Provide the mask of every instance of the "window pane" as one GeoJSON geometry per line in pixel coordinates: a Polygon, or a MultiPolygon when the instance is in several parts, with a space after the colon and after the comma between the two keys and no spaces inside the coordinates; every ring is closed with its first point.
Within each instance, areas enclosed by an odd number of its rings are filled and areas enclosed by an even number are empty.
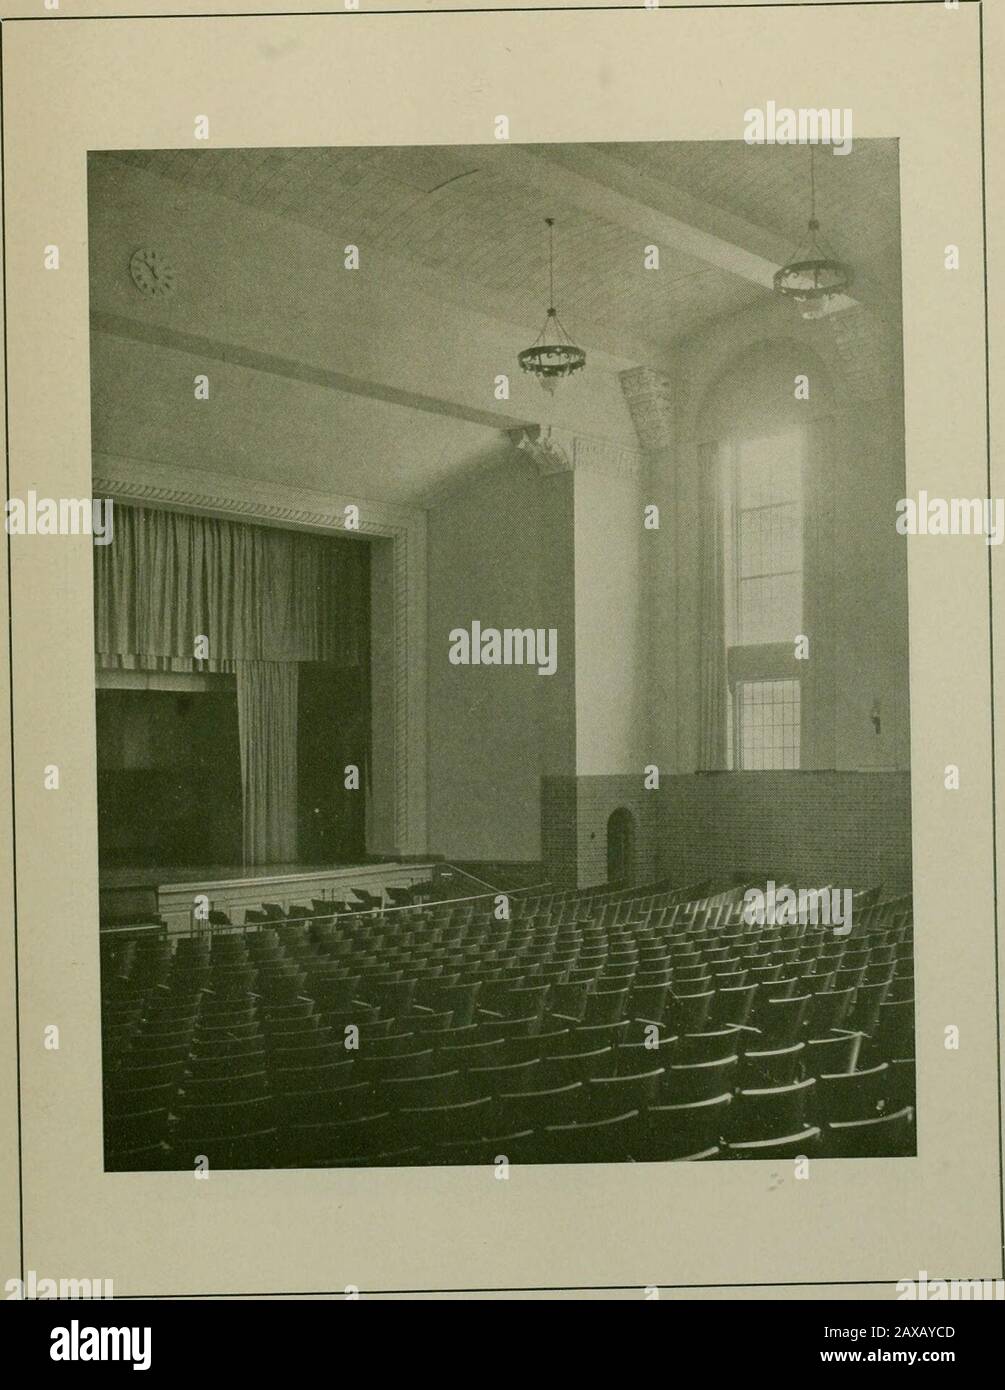
{"type": "Polygon", "coordinates": [[[799,767],[800,707],[800,684],[795,679],[757,682],[744,682],[737,686],[733,699],[739,701],[739,766],[742,770],[795,769],[799,767]]]}
{"type": "Polygon", "coordinates": [[[796,570],[802,568],[802,542],[799,510],[795,504],[787,503],[738,513],[737,535],[739,552],[738,559],[739,578],[796,570]]]}
{"type": "Polygon", "coordinates": [[[744,645],[783,642],[793,642],[801,630],[802,612],[801,573],[791,574],[777,574],[739,580],[739,642],[744,645]]]}
{"type": "Polygon", "coordinates": [[[734,519],[736,552],[732,568],[736,604],[729,607],[731,640],[747,645],[792,641],[802,628],[802,570],[803,564],[801,478],[802,457],[801,432],[794,430],[739,443],[736,454],[736,507],[734,519]]]}
{"type": "Polygon", "coordinates": [[[739,447],[739,478],[738,501],[741,510],[779,502],[798,502],[801,497],[801,463],[800,434],[795,431],[787,431],[780,434],[742,442],[739,447]]]}
{"type": "Polygon", "coordinates": [[[771,459],[763,454],[763,446],[766,441],[748,441],[740,445],[739,453],[738,504],[741,509],[760,507],[773,500],[770,493],[771,459]]]}

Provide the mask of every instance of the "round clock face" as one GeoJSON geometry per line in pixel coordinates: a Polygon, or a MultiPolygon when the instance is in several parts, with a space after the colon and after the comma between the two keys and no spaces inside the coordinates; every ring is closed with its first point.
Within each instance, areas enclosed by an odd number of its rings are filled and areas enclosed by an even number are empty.
{"type": "Polygon", "coordinates": [[[151,249],[141,248],[132,255],[130,262],[130,271],[132,279],[138,290],[153,297],[168,295],[174,289],[175,272],[162,255],[151,249]]]}

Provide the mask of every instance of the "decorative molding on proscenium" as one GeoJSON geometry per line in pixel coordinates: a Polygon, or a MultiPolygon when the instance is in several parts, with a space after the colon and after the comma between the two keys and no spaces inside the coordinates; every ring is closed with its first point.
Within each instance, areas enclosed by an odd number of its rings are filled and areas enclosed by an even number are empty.
{"type": "Polygon", "coordinates": [[[574,442],[574,467],[578,470],[592,470],[620,478],[640,476],[642,470],[642,459],[638,451],[606,440],[584,435],[577,435],[574,442]]]}
{"type": "Polygon", "coordinates": [[[512,444],[531,458],[541,476],[579,470],[594,470],[620,477],[635,476],[641,472],[641,459],[638,452],[605,439],[576,433],[551,426],[531,425],[507,432],[512,444]]]}
{"type": "Polygon", "coordinates": [[[94,460],[93,495],[106,495],[121,501],[231,516],[240,516],[272,524],[335,531],[350,538],[355,534],[392,537],[400,534],[422,514],[416,508],[373,502],[358,495],[323,494],[295,487],[192,468],[97,454],[94,460]],[[360,519],[358,530],[346,529],[342,523],[348,505],[359,507],[360,519]]]}
{"type": "Polygon", "coordinates": [[[186,489],[169,488],[95,475],[93,479],[94,496],[107,496],[120,502],[188,510],[233,518],[242,517],[248,520],[281,526],[302,527],[336,532],[351,539],[354,535],[393,536],[404,533],[405,528],[374,520],[362,514],[358,528],[346,529],[337,518],[337,514],[246,501],[217,494],[196,493],[186,489]]]}

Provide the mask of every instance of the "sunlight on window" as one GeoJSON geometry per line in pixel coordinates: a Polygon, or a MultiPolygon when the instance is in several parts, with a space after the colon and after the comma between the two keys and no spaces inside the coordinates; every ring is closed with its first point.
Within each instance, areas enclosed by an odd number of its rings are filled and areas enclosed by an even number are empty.
{"type": "Polygon", "coordinates": [[[793,640],[800,630],[802,613],[801,436],[792,430],[780,435],[743,442],[737,447],[735,509],[737,639],[740,646],[793,640]]]}
{"type": "Polygon", "coordinates": [[[734,690],[734,716],[741,753],[740,770],[795,769],[799,767],[800,703],[800,684],[794,680],[739,682],[734,690]]]}
{"type": "Polygon", "coordinates": [[[792,650],[803,621],[803,431],[795,429],[736,442],[730,451],[731,475],[727,489],[727,535],[731,537],[725,558],[726,622],[730,648],[730,709],[727,744],[728,766],[742,770],[799,768],[800,732],[800,683],[792,675],[792,650]]]}

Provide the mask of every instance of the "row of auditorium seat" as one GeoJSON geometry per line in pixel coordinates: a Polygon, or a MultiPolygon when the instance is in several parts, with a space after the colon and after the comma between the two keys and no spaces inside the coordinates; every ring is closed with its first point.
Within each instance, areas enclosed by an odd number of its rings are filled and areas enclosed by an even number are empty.
{"type": "Polygon", "coordinates": [[[772,1156],[795,1144],[797,1152],[899,1154],[914,1148],[912,950],[909,902],[863,904],[850,937],[737,922],[736,899],[674,904],[644,892],[524,903],[508,923],[467,905],[412,916],[406,932],[400,918],[324,919],[173,942],[122,944],[103,963],[108,1167],[189,1167],[201,1153],[216,1167],[477,1161],[494,1148],[514,1162],[772,1156]]]}

